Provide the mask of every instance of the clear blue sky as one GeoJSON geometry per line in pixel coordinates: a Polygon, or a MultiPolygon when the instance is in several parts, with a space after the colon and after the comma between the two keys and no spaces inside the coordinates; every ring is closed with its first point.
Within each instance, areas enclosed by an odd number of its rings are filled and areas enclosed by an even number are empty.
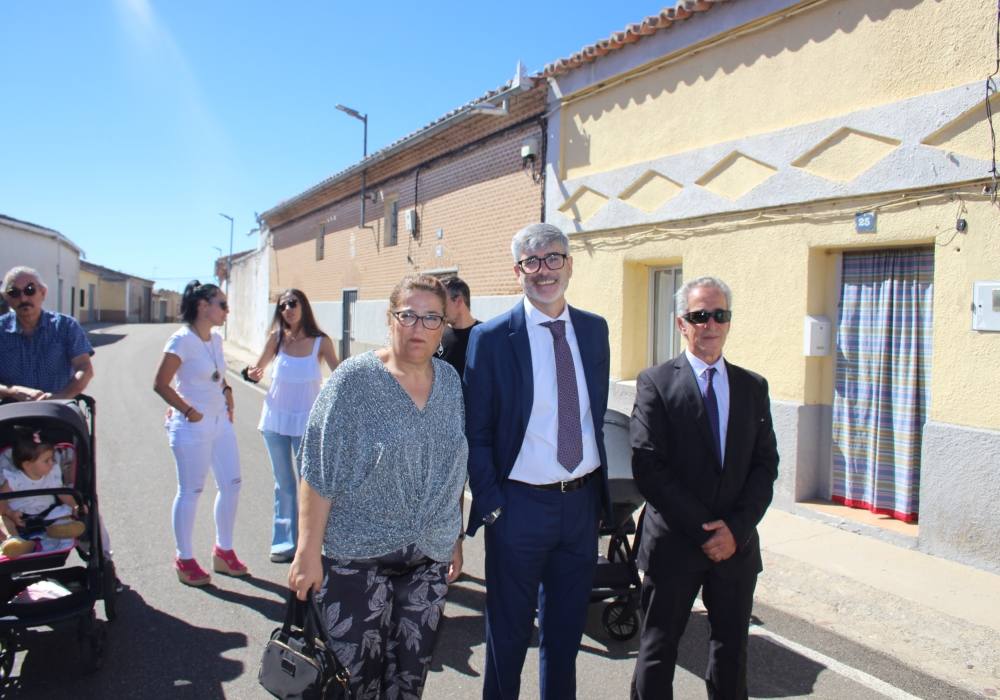
{"type": "Polygon", "coordinates": [[[78,244],[91,262],[156,280],[158,285],[179,289],[191,277],[210,278],[217,247],[229,249],[229,225],[218,212],[235,217],[234,251],[253,246],[254,211],[262,212],[361,159],[362,124],[333,109],[340,102],[369,114],[369,152],[373,152],[508,80],[520,59],[530,73],[661,9],[657,2],[543,0],[391,2],[152,1],[148,0],[1,0],[0,5],[0,213],[56,229],[78,244]]]}

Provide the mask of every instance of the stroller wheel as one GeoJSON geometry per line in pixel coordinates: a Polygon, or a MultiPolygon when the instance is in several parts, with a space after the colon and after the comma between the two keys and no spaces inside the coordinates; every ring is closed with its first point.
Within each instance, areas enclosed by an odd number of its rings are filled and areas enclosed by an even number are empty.
{"type": "Polygon", "coordinates": [[[0,681],[4,681],[9,679],[11,675],[17,650],[16,639],[16,634],[12,631],[0,636],[0,681]]]}
{"type": "Polygon", "coordinates": [[[629,605],[627,601],[614,601],[606,605],[602,614],[602,623],[609,636],[618,641],[627,641],[635,636],[639,627],[639,619],[637,611],[629,605]]]}

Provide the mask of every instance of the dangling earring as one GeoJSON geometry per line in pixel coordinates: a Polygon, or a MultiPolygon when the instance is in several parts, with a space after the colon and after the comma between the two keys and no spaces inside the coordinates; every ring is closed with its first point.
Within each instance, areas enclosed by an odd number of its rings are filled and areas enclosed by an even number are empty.
{"type": "Polygon", "coordinates": [[[442,356],[444,351],[443,345],[440,341],[436,352],[437,357],[438,356],[442,356]]]}

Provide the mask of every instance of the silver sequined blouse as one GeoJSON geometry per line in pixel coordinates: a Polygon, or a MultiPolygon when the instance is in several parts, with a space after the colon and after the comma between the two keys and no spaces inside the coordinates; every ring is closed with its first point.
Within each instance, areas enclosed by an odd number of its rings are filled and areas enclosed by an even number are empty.
{"type": "Polygon", "coordinates": [[[322,389],[312,409],[301,443],[301,478],[332,504],[323,543],[324,556],[345,559],[373,558],[413,545],[435,561],[449,561],[461,527],[459,500],[466,479],[468,450],[464,430],[464,408],[461,383],[456,371],[447,363],[433,357],[434,381],[425,409],[419,411],[411,398],[372,351],[341,362],[322,389]]]}

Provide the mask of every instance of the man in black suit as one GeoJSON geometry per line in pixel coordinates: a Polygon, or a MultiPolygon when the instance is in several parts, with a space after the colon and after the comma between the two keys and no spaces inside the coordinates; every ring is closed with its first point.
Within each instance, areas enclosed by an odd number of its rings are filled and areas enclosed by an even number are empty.
{"type": "Polygon", "coordinates": [[[706,681],[709,698],[732,700],[747,698],[746,668],[748,632],[757,575],[763,569],[756,527],[771,501],[778,460],[766,379],[727,362],[721,357],[731,320],[731,292],[725,283],[714,277],[702,277],[686,283],[676,294],[677,323],[688,349],[674,359],[640,373],[630,429],[635,480],[647,502],[639,553],[639,567],[645,572],[641,596],[643,615],[640,646],[632,686],[632,699],[671,698],[678,644],[700,589],[711,629],[706,681]]]}

